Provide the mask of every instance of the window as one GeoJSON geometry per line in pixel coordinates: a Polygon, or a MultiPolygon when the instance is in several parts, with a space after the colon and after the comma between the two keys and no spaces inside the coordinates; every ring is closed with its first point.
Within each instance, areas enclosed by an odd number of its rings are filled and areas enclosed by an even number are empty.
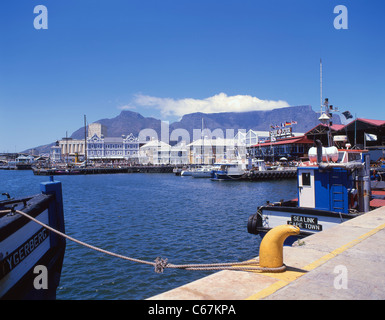
{"type": "Polygon", "coordinates": [[[348,159],[349,163],[351,161],[361,160],[361,154],[359,153],[348,153],[348,159]]]}
{"type": "Polygon", "coordinates": [[[310,173],[302,173],[302,185],[305,186],[311,186],[311,178],[310,180],[311,176],[310,173]]]}

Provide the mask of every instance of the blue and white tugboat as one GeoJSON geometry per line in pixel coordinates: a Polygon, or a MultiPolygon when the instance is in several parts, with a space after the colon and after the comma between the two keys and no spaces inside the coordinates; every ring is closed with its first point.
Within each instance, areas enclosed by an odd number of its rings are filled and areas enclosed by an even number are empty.
{"type": "Polygon", "coordinates": [[[309,149],[309,160],[298,167],[297,172],[298,199],[276,203],[269,203],[258,208],[257,213],[250,216],[248,222],[248,232],[252,234],[258,234],[262,236],[271,229],[279,225],[289,224],[298,226],[301,230],[299,236],[288,237],[286,244],[290,244],[296,240],[327,229],[370,210],[371,183],[370,178],[370,159],[366,150],[338,149],[334,147],[323,148],[320,141],[316,141],[317,146],[309,149]]]}
{"type": "Polygon", "coordinates": [[[6,193],[1,194],[5,199],[0,201],[0,299],[17,300],[56,299],[56,290],[59,284],[66,243],[64,238],[52,232],[42,225],[19,213],[20,211],[52,228],[64,233],[64,219],[61,182],[54,181],[51,177],[51,181],[41,183],[41,193],[36,195],[18,199],[13,199],[6,193]]]}

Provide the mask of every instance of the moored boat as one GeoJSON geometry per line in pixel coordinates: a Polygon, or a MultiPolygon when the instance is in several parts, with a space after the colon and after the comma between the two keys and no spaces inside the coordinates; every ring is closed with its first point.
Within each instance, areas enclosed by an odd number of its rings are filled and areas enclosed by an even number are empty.
{"type": "Polygon", "coordinates": [[[211,178],[212,176],[213,167],[209,166],[201,166],[203,167],[199,167],[192,170],[192,174],[191,174],[193,178],[211,178]]]}
{"type": "Polygon", "coordinates": [[[64,219],[61,183],[52,179],[51,181],[41,183],[41,193],[36,195],[18,199],[14,199],[4,192],[8,199],[0,201],[0,299],[56,299],[56,290],[59,284],[66,243],[65,239],[50,231],[45,227],[17,212],[22,212],[59,231],[64,232],[64,219]]]}
{"type": "Polygon", "coordinates": [[[371,192],[370,171],[370,160],[368,152],[364,150],[338,149],[336,147],[324,148],[318,140],[317,145],[309,150],[309,161],[302,164],[297,168],[297,175],[298,199],[284,202],[270,203],[259,207],[256,214],[250,216],[248,222],[248,233],[263,235],[277,225],[290,224],[298,226],[301,230],[300,234],[295,237],[289,237],[286,244],[290,244],[296,240],[324,230],[370,210],[370,196],[371,192]]]}
{"type": "Polygon", "coordinates": [[[192,171],[194,171],[190,168],[186,168],[182,170],[180,174],[182,176],[192,176],[192,171]]]}
{"type": "Polygon", "coordinates": [[[230,162],[228,163],[222,163],[216,164],[219,168],[212,171],[212,176],[211,180],[215,181],[234,180],[238,180],[243,178],[246,172],[245,168],[245,164],[241,162],[230,162]]]}
{"type": "Polygon", "coordinates": [[[177,176],[180,176],[181,174],[181,172],[183,168],[174,167],[176,168],[173,169],[173,173],[177,176]]]}

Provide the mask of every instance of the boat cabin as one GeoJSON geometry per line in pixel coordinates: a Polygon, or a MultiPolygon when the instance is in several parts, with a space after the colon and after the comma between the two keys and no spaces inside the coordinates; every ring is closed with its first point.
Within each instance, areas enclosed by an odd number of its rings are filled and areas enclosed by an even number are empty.
{"type": "Polygon", "coordinates": [[[312,147],[309,151],[309,161],[304,163],[298,167],[298,206],[342,213],[361,212],[365,212],[369,211],[370,183],[370,162],[368,152],[363,150],[339,149],[335,147],[325,148],[322,147],[322,157],[317,155],[321,148],[312,147]]]}

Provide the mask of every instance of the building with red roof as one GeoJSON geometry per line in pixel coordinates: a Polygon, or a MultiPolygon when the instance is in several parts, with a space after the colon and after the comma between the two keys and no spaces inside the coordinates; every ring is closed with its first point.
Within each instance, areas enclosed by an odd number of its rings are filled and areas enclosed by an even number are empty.
{"type": "Polygon", "coordinates": [[[259,144],[249,147],[248,150],[249,155],[258,158],[263,158],[269,161],[274,161],[278,160],[283,157],[284,157],[290,160],[293,159],[298,159],[308,152],[309,148],[314,145],[314,141],[309,139],[304,135],[301,136],[285,138],[274,141],[269,140],[259,144]]]}
{"type": "Polygon", "coordinates": [[[368,146],[380,146],[384,145],[385,139],[385,120],[377,120],[358,118],[353,121],[349,123],[339,130],[339,134],[346,134],[349,142],[352,146],[356,145],[361,147],[368,146]],[[365,142],[365,134],[374,136],[378,139],[369,141],[367,138],[365,142]]]}
{"type": "Polygon", "coordinates": [[[358,118],[345,125],[334,124],[329,127],[325,124],[320,123],[315,127],[307,132],[303,136],[291,137],[287,137],[268,140],[263,143],[256,144],[248,148],[249,155],[258,158],[263,158],[270,161],[279,160],[282,156],[291,159],[298,159],[302,157],[306,157],[309,149],[314,145],[315,140],[319,139],[325,147],[328,143],[328,139],[327,135],[330,129],[331,136],[333,140],[337,140],[336,136],[342,136],[342,144],[349,143],[353,147],[360,149],[367,148],[371,153],[371,159],[376,160],[381,157],[385,158],[385,120],[376,120],[370,119],[358,118]]]}

